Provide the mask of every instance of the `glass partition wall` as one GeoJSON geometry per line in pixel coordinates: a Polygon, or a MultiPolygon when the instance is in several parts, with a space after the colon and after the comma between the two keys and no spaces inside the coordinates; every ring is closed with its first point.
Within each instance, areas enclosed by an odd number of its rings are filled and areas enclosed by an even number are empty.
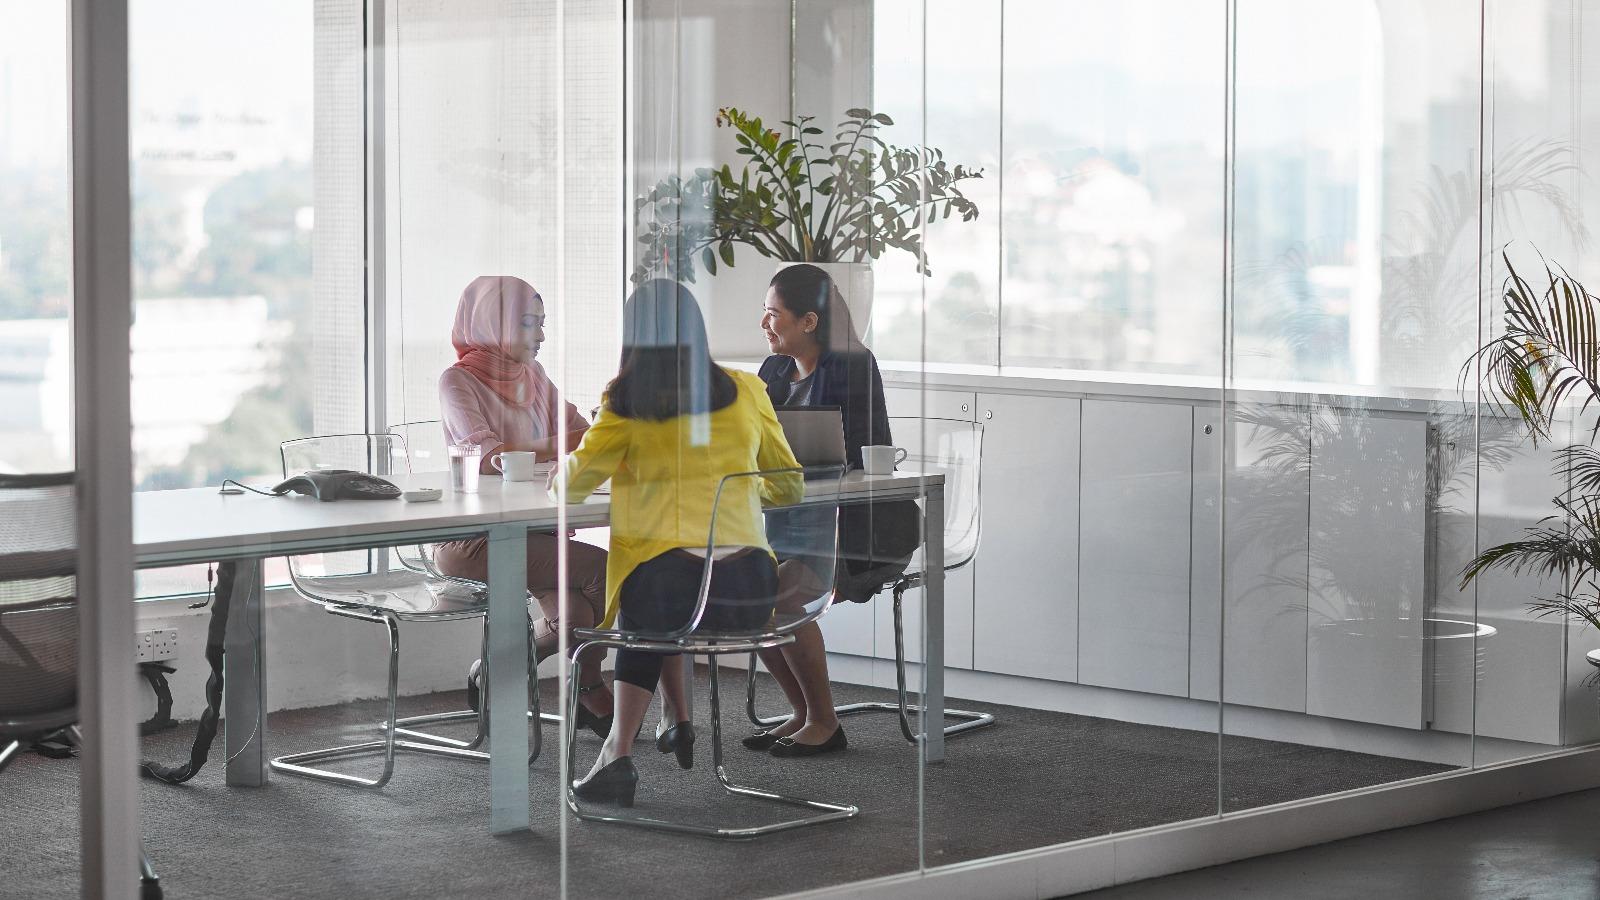
{"type": "MultiPolygon", "coordinates": [[[[71,487],[27,487],[6,476],[71,472],[74,464],[70,309],[73,305],[71,104],[67,34],[68,3],[28,4],[7,10],[6,27],[0,30],[0,486],[0,560],[19,551],[53,551],[72,546],[75,505],[71,487]]],[[[80,838],[78,773],[73,763],[32,753],[30,736],[0,731],[0,813],[24,834],[50,830],[53,841],[9,840],[0,852],[0,869],[63,894],[76,891],[85,848],[94,845],[80,838]],[[32,810],[50,810],[48,820],[38,820],[32,810]]],[[[69,665],[80,639],[75,610],[40,601],[57,596],[64,580],[8,561],[0,568],[0,721],[27,712],[54,712],[72,700],[75,668],[69,665]],[[45,698],[30,696],[21,686],[33,687],[45,698]]]]}
{"type": "MultiPolygon", "coordinates": [[[[771,897],[1294,803],[1579,747],[1600,736],[1589,661],[1596,633],[1561,610],[1589,598],[1586,570],[1470,568],[1487,551],[1539,528],[1547,549],[1587,525],[1588,455],[1594,420],[1574,394],[1530,422],[1495,389],[1494,364],[1549,324],[1524,314],[1584,280],[1591,238],[1589,21],[1583,3],[1075,2],[912,0],[636,0],[629,2],[354,0],[283,8],[131,3],[135,511],[172,536],[226,502],[287,519],[180,552],[176,536],[140,558],[140,652],[168,664],[176,730],[151,725],[140,755],[166,764],[185,758],[204,707],[211,582],[231,590],[228,736],[186,788],[142,784],[145,848],[171,888],[227,897],[348,887],[586,897],[648,892],[771,897]],[[794,514],[730,536],[711,477],[782,463],[828,461],[836,427],[850,461],[875,466],[871,445],[904,449],[898,470],[841,502],[814,471],[799,490],[818,511],[838,507],[836,602],[788,648],[716,657],[720,723],[713,725],[710,657],[651,679],[625,580],[688,548],[694,584],[770,543],[781,600],[771,618],[719,621],[749,635],[797,622],[824,592],[795,546],[831,518],[794,514]],[[373,518],[427,518],[414,506],[335,505],[314,537],[289,520],[295,501],[214,494],[225,477],[262,489],[297,471],[334,466],[443,489],[450,516],[385,531],[373,518]],[[483,734],[471,713],[412,725],[386,777],[383,718],[456,713],[485,692],[483,657],[516,690],[488,692],[505,728],[483,734]],[[636,646],[570,659],[589,626],[621,623],[636,646]],[[578,725],[523,721],[519,678],[524,618],[539,711],[578,725]],[[631,817],[747,830],[733,843],[616,821],[631,817]],[[478,444],[479,495],[451,481],[451,444],[478,444]],[[552,480],[571,502],[539,519],[551,458],[577,451],[552,480]],[[688,345],[721,366],[648,369],[688,345]],[[740,433],[741,404],[793,409],[740,433]],[[631,752],[632,764],[577,793],[565,787],[631,752]],[[721,779],[816,805],[783,805],[725,790],[721,779]],[[354,621],[381,598],[425,606],[354,621]],[[378,753],[316,755],[351,742],[378,753]],[[513,359],[509,381],[482,354],[513,359]],[[773,830],[811,813],[831,821],[773,830]]],[[[47,41],[0,36],[0,196],[0,361],[8,373],[0,472],[66,465],[65,112],[14,86],[47,41]]],[[[0,777],[28,782],[17,798],[70,824],[71,763],[29,756],[0,777]]],[[[59,894],[63,865],[18,846],[11,872],[59,894]]],[[[770,504],[798,498],[780,475],[766,485],[770,504]]]]}

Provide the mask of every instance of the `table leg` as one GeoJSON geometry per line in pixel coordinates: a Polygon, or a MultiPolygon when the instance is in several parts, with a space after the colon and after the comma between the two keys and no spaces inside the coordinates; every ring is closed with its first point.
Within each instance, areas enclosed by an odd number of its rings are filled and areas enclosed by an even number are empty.
{"type": "Polygon", "coordinates": [[[944,687],[945,665],[945,522],[943,485],[929,489],[925,501],[925,528],[924,643],[923,654],[924,687],[921,731],[925,736],[923,743],[926,763],[939,763],[945,759],[945,698],[944,687]]]}
{"type": "Polygon", "coordinates": [[[488,711],[492,833],[504,833],[529,828],[529,792],[528,681],[529,675],[526,555],[527,535],[526,527],[501,525],[488,530],[488,575],[489,595],[487,625],[487,690],[483,701],[488,711]]]}
{"type": "Polygon", "coordinates": [[[229,614],[224,639],[224,712],[225,782],[234,786],[265,786],[268,780],[266,697],[264,583],[263,559],[251,558],[236,561],[229,614]]]}

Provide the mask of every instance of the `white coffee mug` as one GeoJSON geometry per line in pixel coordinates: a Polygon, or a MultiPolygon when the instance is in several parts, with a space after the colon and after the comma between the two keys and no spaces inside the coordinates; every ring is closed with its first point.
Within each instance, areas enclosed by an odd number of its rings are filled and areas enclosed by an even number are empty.
{"type": "Polygon", "coordinates": [[[863,471],[868,475],[888,475],[893,473],[896,465],[905,460],[908,452],[904,449],[886,445],[870,445],[862,447],[863,471]]]}
{"type": "Polygon", "coordinates": [[[490,462],[496,470],[502,472],[505,481],[515,482],[520,481],[531,481],[535,479],[536,455],[530,451],[502,451],[490,462]]]}

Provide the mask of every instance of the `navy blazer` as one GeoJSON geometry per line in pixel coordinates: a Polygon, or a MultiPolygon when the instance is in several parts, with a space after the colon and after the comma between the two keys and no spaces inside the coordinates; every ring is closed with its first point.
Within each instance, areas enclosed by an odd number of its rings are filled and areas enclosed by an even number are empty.
{"type": "MultiPolygon", "coordinates": [[[[806,405],[841,407],[848,464],[854,468],[862,467],[861,448],[868,445],[891,445],[892,441],[880,372],[872,353],[864,349],[854,353],[826,352],[819,359],[806,405]]],[[[796,368],[795,359],[784,355],[771,355],[762,363],[758,374],[766,385],[768,395],[775,407],[785,405],[796,368]]]]}

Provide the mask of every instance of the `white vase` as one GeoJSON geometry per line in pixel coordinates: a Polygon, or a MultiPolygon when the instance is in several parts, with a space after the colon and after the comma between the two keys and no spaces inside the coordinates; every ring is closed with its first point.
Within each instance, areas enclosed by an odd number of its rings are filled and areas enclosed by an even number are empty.
{"type": "Polygon", "coordinates": [[[849,309],[857,337],[863,337],[867,334],[873,305],[873,273],[870,263],[803,263],[786,262],[778,264],[777,271],[796,265],[813,265],[825,271],[834,282],[849,309]]]}

